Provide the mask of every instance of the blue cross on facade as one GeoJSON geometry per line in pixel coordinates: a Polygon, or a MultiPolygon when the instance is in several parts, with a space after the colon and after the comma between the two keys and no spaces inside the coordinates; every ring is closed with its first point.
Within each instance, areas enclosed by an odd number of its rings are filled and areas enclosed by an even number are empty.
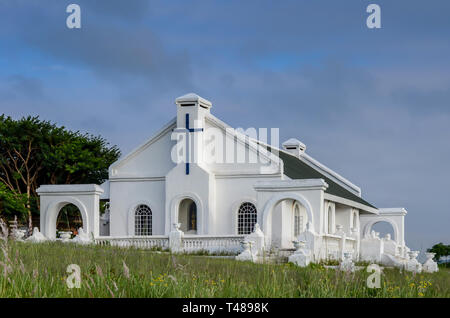
{"type": "MultiPolygon", "coordinates": [[[[189,161],[190,140],[190,135],[187,134],[186,136],[186,175],[189,175],[190,170],[189,161]]],[[[190,133],[203,131],[203,128],[190,128],[189,123],[189,114],[186,114],[186,125],[185,123],[186,131],[188,133],[190,133]]]]}

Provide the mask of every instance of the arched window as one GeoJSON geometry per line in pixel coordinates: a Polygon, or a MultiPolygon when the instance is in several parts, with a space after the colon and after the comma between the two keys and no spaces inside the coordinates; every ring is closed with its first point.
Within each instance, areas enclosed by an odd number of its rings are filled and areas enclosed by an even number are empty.
{"type": "Polygon", "coordinates": [[[152,212],[150,208],[146,205],[140,205],[136,208],[135,215],[135,235],[139,236],[152,235],[152,212]]]}
{"type": "Polygon", "coordinates": [[[328,212],[328,234],[333,234],[334,232],[333,215],[333,211],[331,207],[329,207],[328,212]]]}
{"type": "Polygon", "coordinates": [[[352,226],[355,231],[358,227],[358,213],[355,211],[353,214],[352,226]]]}
{"type": "Polygon", "coordinates": [[[300,212],[300,207],[298,203],[297,202],[294,206],[294,236],[296,237],[302,232],[303,228],[303,221],[304,223],[303,216],[300,212]]]}
{"type": "Polygon", "coordinates": [[[254,229],[254,225],[256,224],[257,220],[257,212],[256,208],[253,203],[245,202],[241,204],[241,205],[238,212],[238,233],[239,235],[244,234],[248,234],[252,233],[254,229]]]}

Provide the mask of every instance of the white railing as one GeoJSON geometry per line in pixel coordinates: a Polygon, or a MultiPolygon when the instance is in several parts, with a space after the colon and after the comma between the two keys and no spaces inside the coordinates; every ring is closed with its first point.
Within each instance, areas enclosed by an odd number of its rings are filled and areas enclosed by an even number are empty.
{"type": "Polygon", "coordinates": [[[325,254],[327,259],[338,260],[340,256],[340,247],[342,238],[340,236],[328,234],[323,237],[325,242],[326,254],[325,254]]]}
{"type": "Polygon", "coordinates": [[[324,241],[326,250],[326,258],[329,259],[339,260],[345,252],[351,252],[355,257],[357,250],[357,242],[355,238],[346,236],[345,241],[345,246],[343,246],[342,237],[338,235],[327,234],[323,236],[324,241]]]}
{"type": "Polygon", "coordinates": [[[186,253],[190,253],[198,251],[206,251],[212,253],[236,253],[240,252],[242,248],[241,243],[244,239],[245,235],[224,235],[220,236],[204,235],[184,235],[182,241],[182,245],[183,249],[186,253]]]}
{"type": "MultiPolygon", "coordinates": [[[[219,236],[211,235],[184,235],[181,240],[181,247],[183,252],[188,253],[192,253],[200,251],[205,251],[211,253],[238,253],[242,250],[241,243],[244,239],[245,235],[223,235],[219,236]]],[[[102,246],[132,247],[146,249],[151,249],[155,248],[168,249],[170,248],[169,236],[135,236],[113,237],[102,236],[95,239],[95,244],[102,246]]]]}
{"type": "Polygon", "coordinates": [[[344,248],[344,252],[352,252],[354,257],[357,252],[357,241],[355,238],[351,237],[347,237],[346,239],[346,243],[344,248]]]}
{"type": "Polygon", "coordinates": [[[169,240],[168,236],[126,236],[122,237],[99,237],[95,239],[95,243],[98,245],[104,246],[108,245],[112,246],[125,247],[132,247],[146,249],[158,248],[165,249],[169,249],[169,240]]]}

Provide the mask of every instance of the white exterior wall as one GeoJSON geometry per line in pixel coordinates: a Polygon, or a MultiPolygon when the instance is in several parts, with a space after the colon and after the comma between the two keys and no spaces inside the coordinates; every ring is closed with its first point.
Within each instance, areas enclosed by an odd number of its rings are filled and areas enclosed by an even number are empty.
{"type": "Polygon", "coordinates": [[[171,231],[173,223],[179,223],[178,212],[179,204],[186,198],[193,200],[196,204],[197,208],[197,234],[210,234],[209,224],[214,221],[214,205],[210,202],[214,202],[215,194],[215,188],[213,178],[206,170],[196,164],[190,164],[190,174],[186,176],[185,164],[181,163],[172,170],[166,177],[166,201],[165,234],[167,235],[171,231]]]}
{"type": "MultiPolygon", "coordinates": [[[[258,208],[256,200],[257,200],[257,194],[254,188],[254,184],[259,181],[266,181],[279,179],[281,177],[269,177],[265,178],[243,177],[222,177],[215,179],[217,196],[216,194],[215,211],[215,222],[211,226],[211,231],[218,235],[227,234],[237,234],[237,215],[240,205],[245,202],[249,202],[254,204],[256,208],[258,208]]],[[[263,212],[257,209],[258,215],[263,212]]]]}
{"type": "Polygon", "coordinates": [[[347,206],[339,204],[336,204],[335,224],[338,225],[342,225],[343,227],[343,231],[348,235],[352,234],[351,233],[351,222],[350,224],[351,218],[351,214],[353,211],[352,207],[347,206]]]}
{"type": "Polygon", "coordinates": [[[166,205],[165,176],[175,167],[175,163],[171,159],[170,154],[175,141],[171,140],[171,136],[172,130],[175,126],[176,120],[174,119],[158,132],[148,141],[126,156],[122,158],[111,166],[109,170],[110,178],[110,186],[109,190],[110,204],[110,236],[123,236],[134,235],[134,216],[135,208],[140,204],[145,204],[149,206],[152,211],[152,231],[153,235],[161,235],[165,234],[165,217],[166,205]]]}
{"type": "Polygon", "coordinates": [[[153,235],[160,235],[164,234],[165,215],[165,183],[163,179],[159,181],[130,181],[110,182],[111,197],[110,202],[110,236],[121,236],[134,235],[134,214],[136,206],[140,204],[145,204],[149,206],[152,212],[152,229],[153,235]]]}

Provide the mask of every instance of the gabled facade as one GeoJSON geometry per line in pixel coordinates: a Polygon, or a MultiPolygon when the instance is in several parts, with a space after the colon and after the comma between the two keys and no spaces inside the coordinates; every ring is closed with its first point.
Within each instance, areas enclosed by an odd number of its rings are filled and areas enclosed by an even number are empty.
{"type": "MultiPolygon", "coordinates": [[[[99,198],[110,202],[108,230],[101,233],[109,233],[110,237],[168,236],[177,224],[184,235],[201,236],[237,236],[250,234],[258,222],[264,235],[265,249],[288,249],[293,247],[293,241],[301,237],[306,240],[316,259],[334,257],[346,250],[353,250],[355,255],[359,254],[361,240],[380,216],[380,210],[362,198],[360,188],[306,154],[306,145],[295,139],[290,139],[282,144],[281,149],[236,131],[211,114],[212,103],[196,94],[187,94],[176,99],[176,117],[164,126],[146,142],[113,164],[109,170],[109,179],[101,187],[103,191],[99,198]],[[342,237],[346,238],[342,244],[342,237]]],[[[398,229],[394,242],[404,249],[404,209],[401,214],[391,210],[392,214],[383,216],[398,229]]],[[[64,187],[41,188],[41,198],[51,202],[64,187]]],[[[97,219],[89,230],[95,236],[100,236],[100,225],[97,219]]],[[[41,209],[43,215],[59,213],[45,205],[41,209]]],[[[41,228],[46,229],[54,225],[41,223],[41,228]]]]}

